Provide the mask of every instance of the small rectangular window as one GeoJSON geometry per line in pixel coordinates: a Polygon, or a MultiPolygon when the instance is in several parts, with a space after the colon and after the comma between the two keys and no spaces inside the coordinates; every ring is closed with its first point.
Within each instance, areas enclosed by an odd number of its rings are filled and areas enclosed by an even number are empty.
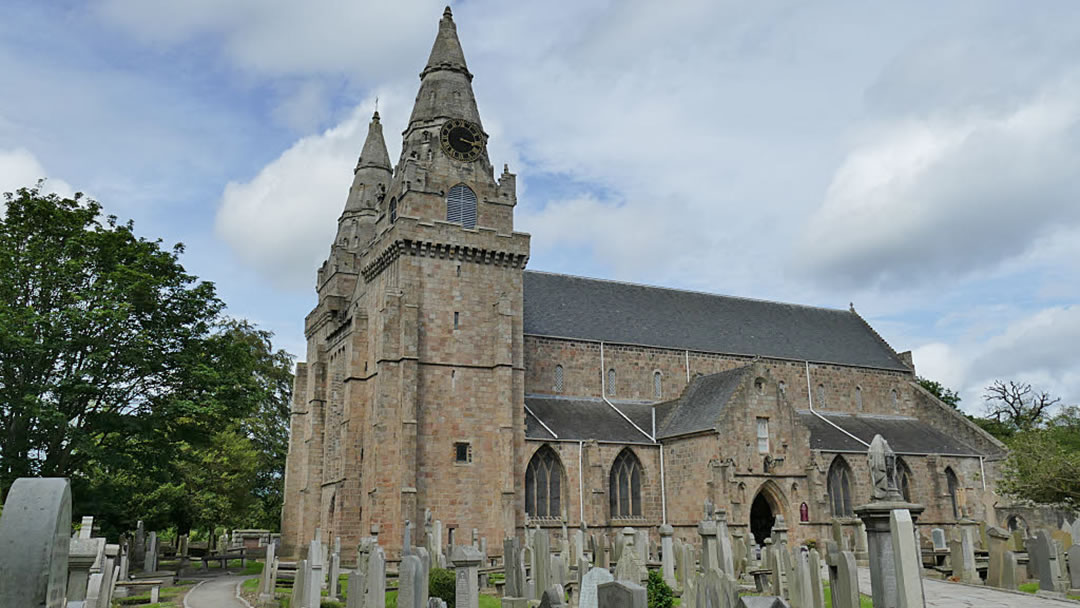
{"type": "Polygon", "coordinates": [[[454,330],[459,329],[459,312],[454,312],[454,321],[453,319],[454,330]]]}
{"type": "Polygon", "coordinates": [[[454,444],[455,452],[455,461],[458,463],[471,463],[472,459],[471,444],[467,442],[458,442],[454,444]]]}
{"type": "Polygon", "coordinates": [[[756,420],[756,427],[758,446],[758,450],[760,454],[767,454],[769,451],[769,441],[768,418],[762,417],[758,417],[756,420]]]}

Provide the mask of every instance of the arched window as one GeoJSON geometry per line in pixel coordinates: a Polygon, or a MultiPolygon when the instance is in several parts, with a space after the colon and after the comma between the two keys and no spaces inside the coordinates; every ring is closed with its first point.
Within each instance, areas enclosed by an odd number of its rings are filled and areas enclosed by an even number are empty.
{"type": "Polygon", "coordinates": [[[627,447],[615,458],[610,474],[609,493],[611,518],[641,517],[642,513],[641,496],[641,465],[634,453],[627,447]]]}
{"type": "Polygon", "coordinates": [[[831,503],[833,517],[852,517],[854,513],[853,509],[851,471],[850,467],[846,462],[843,457],[837,456],[830,467],[827,480],[827,488],[831,503]]]}
{"type": "Polygon", "coordinates": [[[662,398],[662,375],[660,371],[654,371],[653,378],[654,397],[658,400],[662,398]]]}
{"type": "Polygon", "coordinates": [[[960,487],[959,480],[951,468],[946,468],[945,473],[948,491],[951,503],[954,518],[958,519],[961,517],[959,501],[958,500],[958,488],[960,487]]]}
{"type": "Polygon", "coordinates": [[[891,389],[890,393],[890,397],[891,405],[894,411],[898,411],[898,393],[896,389],[891,389]]]}
{"type": "Polygon", "coordinates": [[[474,228],[477,220],[477,197],[471,189],[463,184],[458,184],[451,188],[447,197],[447,208],[446,221],[460,223],[466,228],[474,228]]]}
{"type": "Polygon", "coordinates": [[[778,390],[780,395],[785,396],[786,396],[786,382],[782,381],[781,380],[778,384],[778,390]]]}
{"type": "Polygon", "coordinates": [[[817,401],[816,406],[819,408],[826,408],[825,389],[824,384],[819,384],[817,388],[817,401]]]}
{"type": "Polygon", "coordinates": [[[608,396],[615,396],[616,394],[615,384],[616,378],[616,371],[612,368],[607,371],[606,390],[608,396]]]}
{"type": "Polygon", "coordinates": [[[862,391],[861,387],[857,386],[855,388],[855,399],[856,407],[857,411],[862,411],[863,407],[862,395],[862,391]]]}
{"type": "Polygon", "coordinates": [[[913,476],[911,470],[902,458],[897,458],[896,465],[896,482],[905,501],[912,502],[912,497],[911,489],[913,481],[913,476]]]}
{"type": "Polygon", "coordinates": [[[396,197],[392,197],[389,204],[389,218],[391,223],[395,223],[398,216],[397,204],[396,197]]]}
{"type": "Polygon", "coordinates": [[[554,391],[558,393],[563,392],[564,386],[564,368],[560,365],[556,365],[554,372],[554,391]]]}
{"type": "Polygon", "coordinates": [[[525,480],[525,509],[528,517],[542,517],[561,518],[561,484],[563,472],[562,466],[558,456],[550,446],[544,445],[533,455],[527,466],[525,480]]]}

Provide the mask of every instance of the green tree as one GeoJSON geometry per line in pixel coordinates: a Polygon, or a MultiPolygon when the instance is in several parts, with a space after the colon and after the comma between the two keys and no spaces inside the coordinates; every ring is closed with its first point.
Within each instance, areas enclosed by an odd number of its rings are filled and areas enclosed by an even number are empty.
{"type": "Polygon", "coordinates": [[[1076,508],[1080,503],[1080,452],[1068,449],[1062,445],[1052,432],[1045,430],[1034,430],[1018,433],[1010,443],[1010,452],[1002,467],[1002,478],[998,484],[998,489],[1008,495],[1037,503],[1076,508]]]}
{"type": "Polygon", "coordinates": [[[184,390],[186,363],[200,356],[204,341],[222,307],[213,286],[187,273],[178,260],[182,244],[165,251],[160,243],[135,236],[132,223],[121,224],[112,216],[101,218],[101,205],[78,194],[71,198],[42,194],[41,185],[6,194],[7,214],[0,221],[0,487],[7,488],[14,479],[23,476],[77,476],[94,467],[133,464],[144,467],[169,456],[169,444],[162,439],[192,422],[211,423],[220,416],[201,401],[174,399],[175,394],[184,390]]]}
{"type": "Polygon", "coordinates": [[[648,608],[672,608],[674,601],[674,594],[670,586],[665,582],[659,570],[650,570],[648,573],[647,586],[648,608]]]}
{"type": "Polygon", "coordinates": [[[916,379],[922,387],[943,402],[955,409],[959,409],[959,405],[961,398],[958,393],[944,386],[938,382],[921,376],[916,379]]]}

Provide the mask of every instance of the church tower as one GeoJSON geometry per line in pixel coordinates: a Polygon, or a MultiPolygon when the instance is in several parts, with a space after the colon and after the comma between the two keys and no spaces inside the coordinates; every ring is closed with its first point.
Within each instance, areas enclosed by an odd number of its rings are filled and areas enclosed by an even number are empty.
{"type": "Polygon", "coordinates": [[[454,543],[467,543],[474,528],[494,543],[525,522],[515,483],[524,476],[524,375],[522,333],[522,280],[529,253],[529,235],[513,232],[513,211],[516,204],[516,178],[505,167],[497,180],[487,152],[487,142],[451,11],[445,9],[403,138],[400,159],[391,169],[377,112],[372,120],[330,253],[318,274],[319,303],[306,319],[307,361],[297,367],[283,518],[283,553],[296,555],[319,527],[324,540],[338,535],[349,550],[377,524],[381,543],[392,559],[400,556],[405,520],[414,522],[413,543],[421,543],[425,509],[454,533],[454,543]]]}

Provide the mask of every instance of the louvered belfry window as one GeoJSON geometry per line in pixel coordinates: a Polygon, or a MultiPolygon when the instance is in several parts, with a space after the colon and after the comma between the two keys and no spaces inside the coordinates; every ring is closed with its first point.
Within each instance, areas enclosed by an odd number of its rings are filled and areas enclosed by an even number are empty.
{"type": "Polygon", "coordinates": [[[447,221],[461,224],[466,228],[475,228],[477,215],[477,197],[471,189],[463,184],[458,184],[451,188],[447,197],[447,221]]]}

